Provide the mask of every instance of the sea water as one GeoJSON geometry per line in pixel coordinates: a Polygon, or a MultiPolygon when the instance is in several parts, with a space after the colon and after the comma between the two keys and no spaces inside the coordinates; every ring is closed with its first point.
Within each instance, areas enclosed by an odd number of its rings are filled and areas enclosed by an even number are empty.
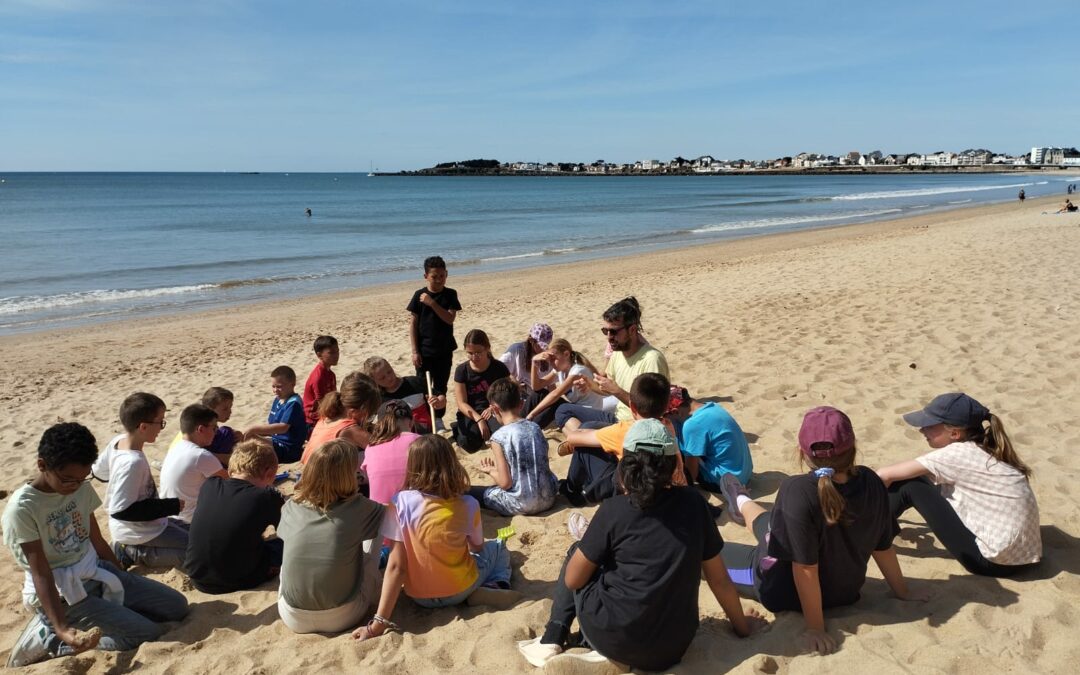
{"type": "Polygon", "coordinates": [[[363,174],[0,173],[0,333],[10,333],[339,290],[422,277],[422,259],[437,254],[446,258],[453,274],[501,270],[632,253],[717,240],[891,218],[968,205],[1014,200],[1021,188],[1031,197],[1065,193],[1066,183],[1080,181],[1080,176],[1056,174],[595,177],[369,177],[363,174]]]}

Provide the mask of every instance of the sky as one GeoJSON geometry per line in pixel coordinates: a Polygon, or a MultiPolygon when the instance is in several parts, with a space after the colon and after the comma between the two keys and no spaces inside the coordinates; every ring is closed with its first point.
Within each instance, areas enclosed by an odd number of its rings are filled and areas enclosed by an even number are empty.
{"type": "Polygon", "coordinates": [[[1080,16],[1076,1],[855,2],[564,0],[525,1],[387,0],[377,3],[353,0],[0,0],[0,171],[351,171],[416,169],[448,161],[482,158],[504,161],[621,162],[709,154],[721,159],[763,159],[808,152],[839,155],[850,151],[921,152],[983,148],[1017,155],[1036,145],[1080,146],[1080,70],[1072,42],[1080,16]]]}

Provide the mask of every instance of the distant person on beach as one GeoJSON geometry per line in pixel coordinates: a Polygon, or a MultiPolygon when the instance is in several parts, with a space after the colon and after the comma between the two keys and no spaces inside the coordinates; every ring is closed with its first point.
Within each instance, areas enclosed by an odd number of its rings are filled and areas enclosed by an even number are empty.
{"type": "MultiPolygon", "coordinates": [[[[666,377],[658,373],[644,373],[635,378],[630,388],[629,401],[632,419],[618,422],[599,429],[583,429],[567,432],[566,439],[557,449],[558,454],[563,456],[573,453],[565,480],[560,482],[560,491],[573,506],[583,506],[587,503],[598,503],[616,494],[617,481],[615,477],[616,466],[622,457],[624,437],[635,421],[642,419],[662,419],[668,407],[671,386],[666,377]]],[[[673,478],[677,484],[685,484],[685,476],[681,473],[673,478]]],[[[677,457],[681,472],[683,468],[681,458],[677,457]]]]}
{"type": "Polygon", "coordinates": [[[23,604],[34,614],[10,651],[7,667],[19,667],[96,648],[107,651],[133,650],[143,643],[158,639],[167,628],[159,623],[181,621],[188,613],[188,602],[180,592],[149,578],[127,573],[100,531],[94,511],[102,504],[88,478],[98,455],[95,438],[87,428],[77,423],[59,423],[44,431],[37,448],[37,476],[17,489],[7,500],[2,517],[3,541],[24,573],[23,604]]]}
{"type": "Polygon", "coordinates": [[[717,403],[694,400],[685,388],[672,385],[666,418],[674,425],[686,468],[689,485],[697,484],[711,492],[724,494],[729,510],[735,509],[734,495],[738,486],[747,485],[752,475],[753,464],[748,443],[742,430],[730,413],[717,403]]]}
{"type": "Polygon", "coordinates": [[[917,458],[882,468],[877,472],[888,488],[893,518],[897,518],[910,508],[916,509],[944,547],[972,574],[999,577],[1011,576],[1039,562],[1042,552],[1038,505],[1030,485],[1031,470],[1017,455],[1000,419],[979,402],[963,393],[947,393],[936,397],[924,409],[903,415],[907,423],[918,428],[932,451],[917,458]]]}
{"type": "Polygon", "coordinates": [[[1056,212],[1059,213],[1076,212],[1079,208],[1070,202],[1072,201],[1067,199],[1064,205],[1056,212]]]}
{"type": "MultiPolygon", "coordinates": [[[[445,396],[452,366],[453,351],[458,347],[453,334],[453,326],[457,312],[462,309],[456,291],[445,285],[448,274],[445,261],[439,256],[432,256],[424,260],[424,277],[427,285],[415,292],[407,307],[410,316],[410,342],[412,349],[412,361],[418,377],[425,378],[426,372],[432,375],[432,396],[445,396]]],[[[435,409],[434,431],[444,431],[442,419],[445,412],[445,407],[435,409]]]]}
{"type": "Polygon", "coordinates": [[[340,352],[338,341],[333,336],[321,335],[314,342],[314,351],[318,360],[316,364],[306,380],[302,395],[305,417],[309,430],[314,427],[318,419],[318,409],[321,399],[327,394],[337,389],[337,378],[332,369],[339,362],[340,352]]]}
{"type": "MultiPolygon", "coordinates": [[[[385,400],[402,400],[410,406],[415,426],[414,431],[419,434],[431,433],[433,425],[427,392],[427,385],[424,378],[415,375],[399,377],[389,362],[381,357],[370,357],[362,364],[362,371],[377,383],[385,400]]],[[[445,393],[430,398],[431,405],[437,412],[445,409],[446,403],[445,393]]]]}
{"type": "Polygon", "coordinates": [[[474,329],[465,334],[464,349],[468,360],[457,367],[454,373],[456,403],[458,407],[457,420],[452,426],[456,442],[464,450],[470,453],[477,452],[501,425],[487,397],[488,388],[498,379],[509,377],[509,370],[502,362],[493,358],[489,338],[483,330],[474,329]]]}
{"type": "Polygon", "coordinates": [[[93,477],[107,482],[104,504],[108,516],[113,550],[124,568],[137,564],[153,568],[182,568],[189,534],[186,525],[173,518],[181,513],[185,505],[180,498],[159,498],[150,465],[143,452],[144,445],[155,442],[159,433],[166,427],[164,401],[151,393],[138,392],[127,397],[120,406],[119,417],[126,433],[113,438],[93,464],[93,477]]]}
{"type": "Polygon", "coordinates": [[[560,338],[553,341],[548,349],[533,357],[532,379],[534,390],[548,390],[546,396],[527,412],[527,418],[536,422],[543,428],[552,420],[561,428],[569,418],[566,413],[561,416],[559,412],[567,403],[605,412],[614,413],[619,400],[614,396],[603,396],[595,386],[595,379],[599,372],[589,359],[573,349],[569,341],[560,338]],[[543,375],[541,365],[547,365],[547,373],[543,375]]]}
{"type": "Polygon", "coordinates": [[[390,619],[402,589],[420,607],[432,609],[468,603],[507,607],[521,596],[510,590],[511,567],[509,554],[502,540],[485,541],[479,505],[474,498],[464,493],[469,489],[469,477],[448,440],[438,435],[425,435],[414,441],[410,446],[405,488],[396,494],[387,507],[379,533],[392,542],[377,610],[372,621],[352,633],[355,640],[369,639],[398,628],[390,619]]]}
{"type": "Polygon", "coordinates": [[[1018,198],[1021,203],[1025,202],[1026,197],[1024,189],[1019,190],[1018,198]]]}
{"type": "Polygon", "coordinates": [[[370,436],[370,442],[364,453],[361,469],[368,481],[370,488],[369,499],[382,504],[389,503],[394,494],[402,489],[405,481],[408,457],[408,449],[412,442],[421,436],[414,432],[414,423],[408,404],[400,400],[387,400],[380,407],[378,417],[370,436]]]}
{"type": "Polygon", "coordinates": [[[248,429],[245,433],[246,439],[255,436],[268,437],[274,448],[279,460],[282,464],[295,462],[300,459],[308,432],[307,424],[304,415],[302,398],[295,393],[296,379],[295,371],[287,366],[280,366],[271,371],[271,389],[275,396],[272,402],[266,424],[256,425],[248,429]]]}
{"type": "Polygon", "coordinates": [[[219,594],[254,588],[277,575],[282,563],[282,541],[277,538],[264,541],[263,534],[269,526],[278,527],[284,498],[273,486],[278,466],[277,457],[270,445],[261,440],[250,440],[238,445],[230,460],[226,477],[215,476],[206,480],[199,492],[199,506],[191,522],[185,568],[194,586],[204,593],[219,594]]]}
{"type": "Polygon", "coordinates": [[[355,628],[379,597],[378,547],[375,543],[384,515],[384,507],[359,494],[355,470],[359,457],[355,446],[341,439],[324,444],[315,450],[305,468],[303,479],[282,509],[277,535],[285,542],[278,594],[278,610],[284,624],[295,633],[333,633],[355,628]]]}
{"type": "Polygon", "coordinates": [[[217,431],[217,417],[213,410],[201,404],[194,404],[184,408],[180,417],[182,440],[170,447],[160,470],[161,490],[162,497],[180,499],[184,505],[177,519],[189,526],[195,513],[200,492],[204,482],[211,477],[228,478],[228,473],[222,466],[221,462],[207,448],[212,442],[217,431]]]}
{"type": "Polygon", "coordinates": [[[340,391],[331,392],[322,398],[319,411],[319,420],[307,442],[300,461],[306,464],[314,450],[329,441],[337,439],[346,440],[362,450],[369,445],[370,435],[367,426],[368,420],[377,413],[382,402],[382,398],[379,388],[372,379],[360,372],[355,372],[346,376],[342,382],[340,391]]]}
{"type": "MultiPolygon", "coordinates": [[[[528,414],[535,405],[547,392],[545,387],[535,391],[531,374],[534,367],[533,358],[547,350],[553,338],[553,330],[547,323],[538,322],[533,324],[525,341],[511,344],[499,359],[508,367],[511,376],[523,386],[523,414],[528,414]]],[[[550,370],[548,362],[539,363],[540,375],[546,375],[550,370]]]]}
{"type": "Polygon", "coordinates": [[[556,500],[557,479],[550,469],[547,442],[541,429],[536,423],[522,418],[523,394],[520,384],[512,377],[496,380],[487,391],[488,399],[501,426],[491,437],[491,457],[482,459],[479,467],[495,481],[495,486],[474,486],[468,491],[482,506],[505,516],[537,514],[550,509],[556,500]]]}
{"type": "Polygon", "coordinates": [[[673,478],[680,470],[676,441],[660,420],[646,419],[635,422],[625,435],[618,473],[621,494],[602,503],[589,524],[577,514],[576,541],[569,549],[554,591],[549,620],[541,637],[519,642],[519,650],[532,665],[543,668],[552,659],[583,658],[577,655],[558,656],[568,647],[585,647],[637,671],[666,671],[678,663],[690,645],[699,627],[699,589],[702,576],[739,637],[748,637],[767,623],[753,609],[744,610],[721,556],[724,544],[703,497],[694,489],[674,485],[673,478]],[[571,626],[577,619],[583,643],[570,643],[571,626]]]}
{"type": "Polygon", "coordinates": [[[823,609],[851,605],[859,600],[869,561],[872,557],[892,592],[901,600],[925,601],[929,595],[908,589],[892,544],[895,533],[895,521],[890,514],[887,488],[873,471],[856,464],[855,436],[848,416],[832,407],[817,407],[806,412],[798,435],[799,459],[812,470],[782,481],[771,512],[752,500],[744,487],[736,495],[737,524],[744,525],[757,541],[757,545],[726,544],[721,554],[732,578],[742,595],[760,601],[770,612],[799,611],[805,618],[804,644],[811,650],[825,655],[839,648],[836,639],[827,632],[823,609]]]}

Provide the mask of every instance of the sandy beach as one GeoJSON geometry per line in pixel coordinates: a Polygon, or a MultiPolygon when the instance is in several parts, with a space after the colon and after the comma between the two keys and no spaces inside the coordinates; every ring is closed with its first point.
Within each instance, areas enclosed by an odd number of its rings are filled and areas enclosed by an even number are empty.
{"type": "MultiPolygon", "coordinates": [[[[1080,618],[1080,461],[1070,454],[1080,443],[1080,298],[1074,289],[1080,252],[1080,216],[1050,214],[1063,200],[1059,197],[960,210],[900,220],[754,238],[653,254],[495,274],[449,277],[464,306],[455,326],[459,340],[471,327],[487,330],[497,355],[541,319],[597,363],[604,353],[599,316],[612,301],[633,294],[642,302],[645,333],[667,356],[674,382],[728,407],[750,438],[755,465],[752,495],[770,504],[781,479],[796,472],[795,435],[804,410],[823,403],[844,409],[854,422],[862,463],[874,467],[917,456],[927,449],[920,435],[899,418],[941,392],[963,390],[982,401],[1003,420],[1021,457],[1035,470],[1033,485],[1041,510],[1044,559],[1039,570],[1008,580],[972,577],[946,553],[915,515],[901,523],[906,532],[896,542],[905,574],[934,594],[926,604],[895,601],[873,565],[859,604],[825,613],[830,631],[842,641],[839,652],[826,658],[800,654],[801,615],[772,615],[769,630],[746,640],[735,637],[716,602],[702,584],[702,625],[677,672],[801,673],[858,669],[882,673],[1068,672],[1080,658],[1080,647],[1069,637],[1080,618]]],[[[0,338],[0,455],[8,469],[0,488],[4,498],[35,473],[34,455],[41,432],[56,421],[78,421],[89,427],[102,447],[120,428],[116,409],[127,394],[141,390],[157,393],[168,403],[170,430],[146,451],[151,460],[162,460],[182,409],[213,384],[236,393],[232,427],[264,421],[270,402],[269,371],[290,364],[303,380],[315,362],[310,343],[321,333],[340,340],[339,380],[372,355],[384,356],[401,372],[410,373],[406,306],[415,282],[231,309],[0,338]]],[[[538,634],[547,618],[551,588],[571,539],[565,526],[568,505],[562,499],[547,516],[503,518],[484,512],[486,534],[512,521],[513,584],[526,599],[502,613],[467,607],[428,611],[403,598],[393,617],[406,631],[358,645],[347,636],[293,635],[277,618],[275,581],[251,591],[215,596],[199,593],[176,571],[149,575],[186,593],[192,614],[158,641],[126,653],[94,652],[34,666],[26,672],[340,672],[529,672],[514,642],[538,634]]],[[[0,659],[4,659],[28,617],[21,605],[22,574],[7,551],[0,555],[0,659]]],[[[750,542],[748,534],[725,519],[720,531],[725,540],[750,542]]],[[[490,480],[477,469],[484,452],[462,458],[477,484],[490,480]]],[[[553,469],[564,476],[569,459],[554,457],[553,469]]]]}

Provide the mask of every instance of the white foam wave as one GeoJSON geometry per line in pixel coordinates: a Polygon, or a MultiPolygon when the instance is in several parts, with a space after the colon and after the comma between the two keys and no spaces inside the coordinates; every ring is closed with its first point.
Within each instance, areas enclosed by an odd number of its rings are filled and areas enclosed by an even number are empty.
{"type": "Polygon", "coordinates": [[[972,201],[972,199],[968,198],[970,199],[953,201],[948,201],[948,204],[952,204],[952,205],[968,203],[972,201]]]}
{"type": "Polygon", "coordinates": [[[484,263],[495,262],[543,256],[546,252],[542,251],[538,252],[533,252],[522,254],[481,258],[479,262],[484,263]]]}
{"type": "Polygon", "coordinates": [[[877,199],[886,199],[958,193],[1029,187],[1036,184],[1031,182],[1012,184],[984,186],[970,186],[940,187],[909,190],[903,190],[857,193],[833,196],[832,200],[847,201],[855,201],[877,199]]]}
{"type": "Polygon", "coordinates": [[[689,232],[700,234],[745,229],[755,229],[777,227],[818,222],[836,221],[872,217],[902,212],[901,208],[858,212],[849,214],[838,214],[815,216],[803,216],[772,218],[726,223],[693,229],[689,232]]]}
{"type": "Polygon", "coordinates": [[[98,290],[43,296],[19,296],[0,298],[0,315],[12,315],[30,311],[39,311],[95,303],[103,303],[188,293],[214,288],[215,284],[199,284],[195,285],[135,290],[98,290]]]}

